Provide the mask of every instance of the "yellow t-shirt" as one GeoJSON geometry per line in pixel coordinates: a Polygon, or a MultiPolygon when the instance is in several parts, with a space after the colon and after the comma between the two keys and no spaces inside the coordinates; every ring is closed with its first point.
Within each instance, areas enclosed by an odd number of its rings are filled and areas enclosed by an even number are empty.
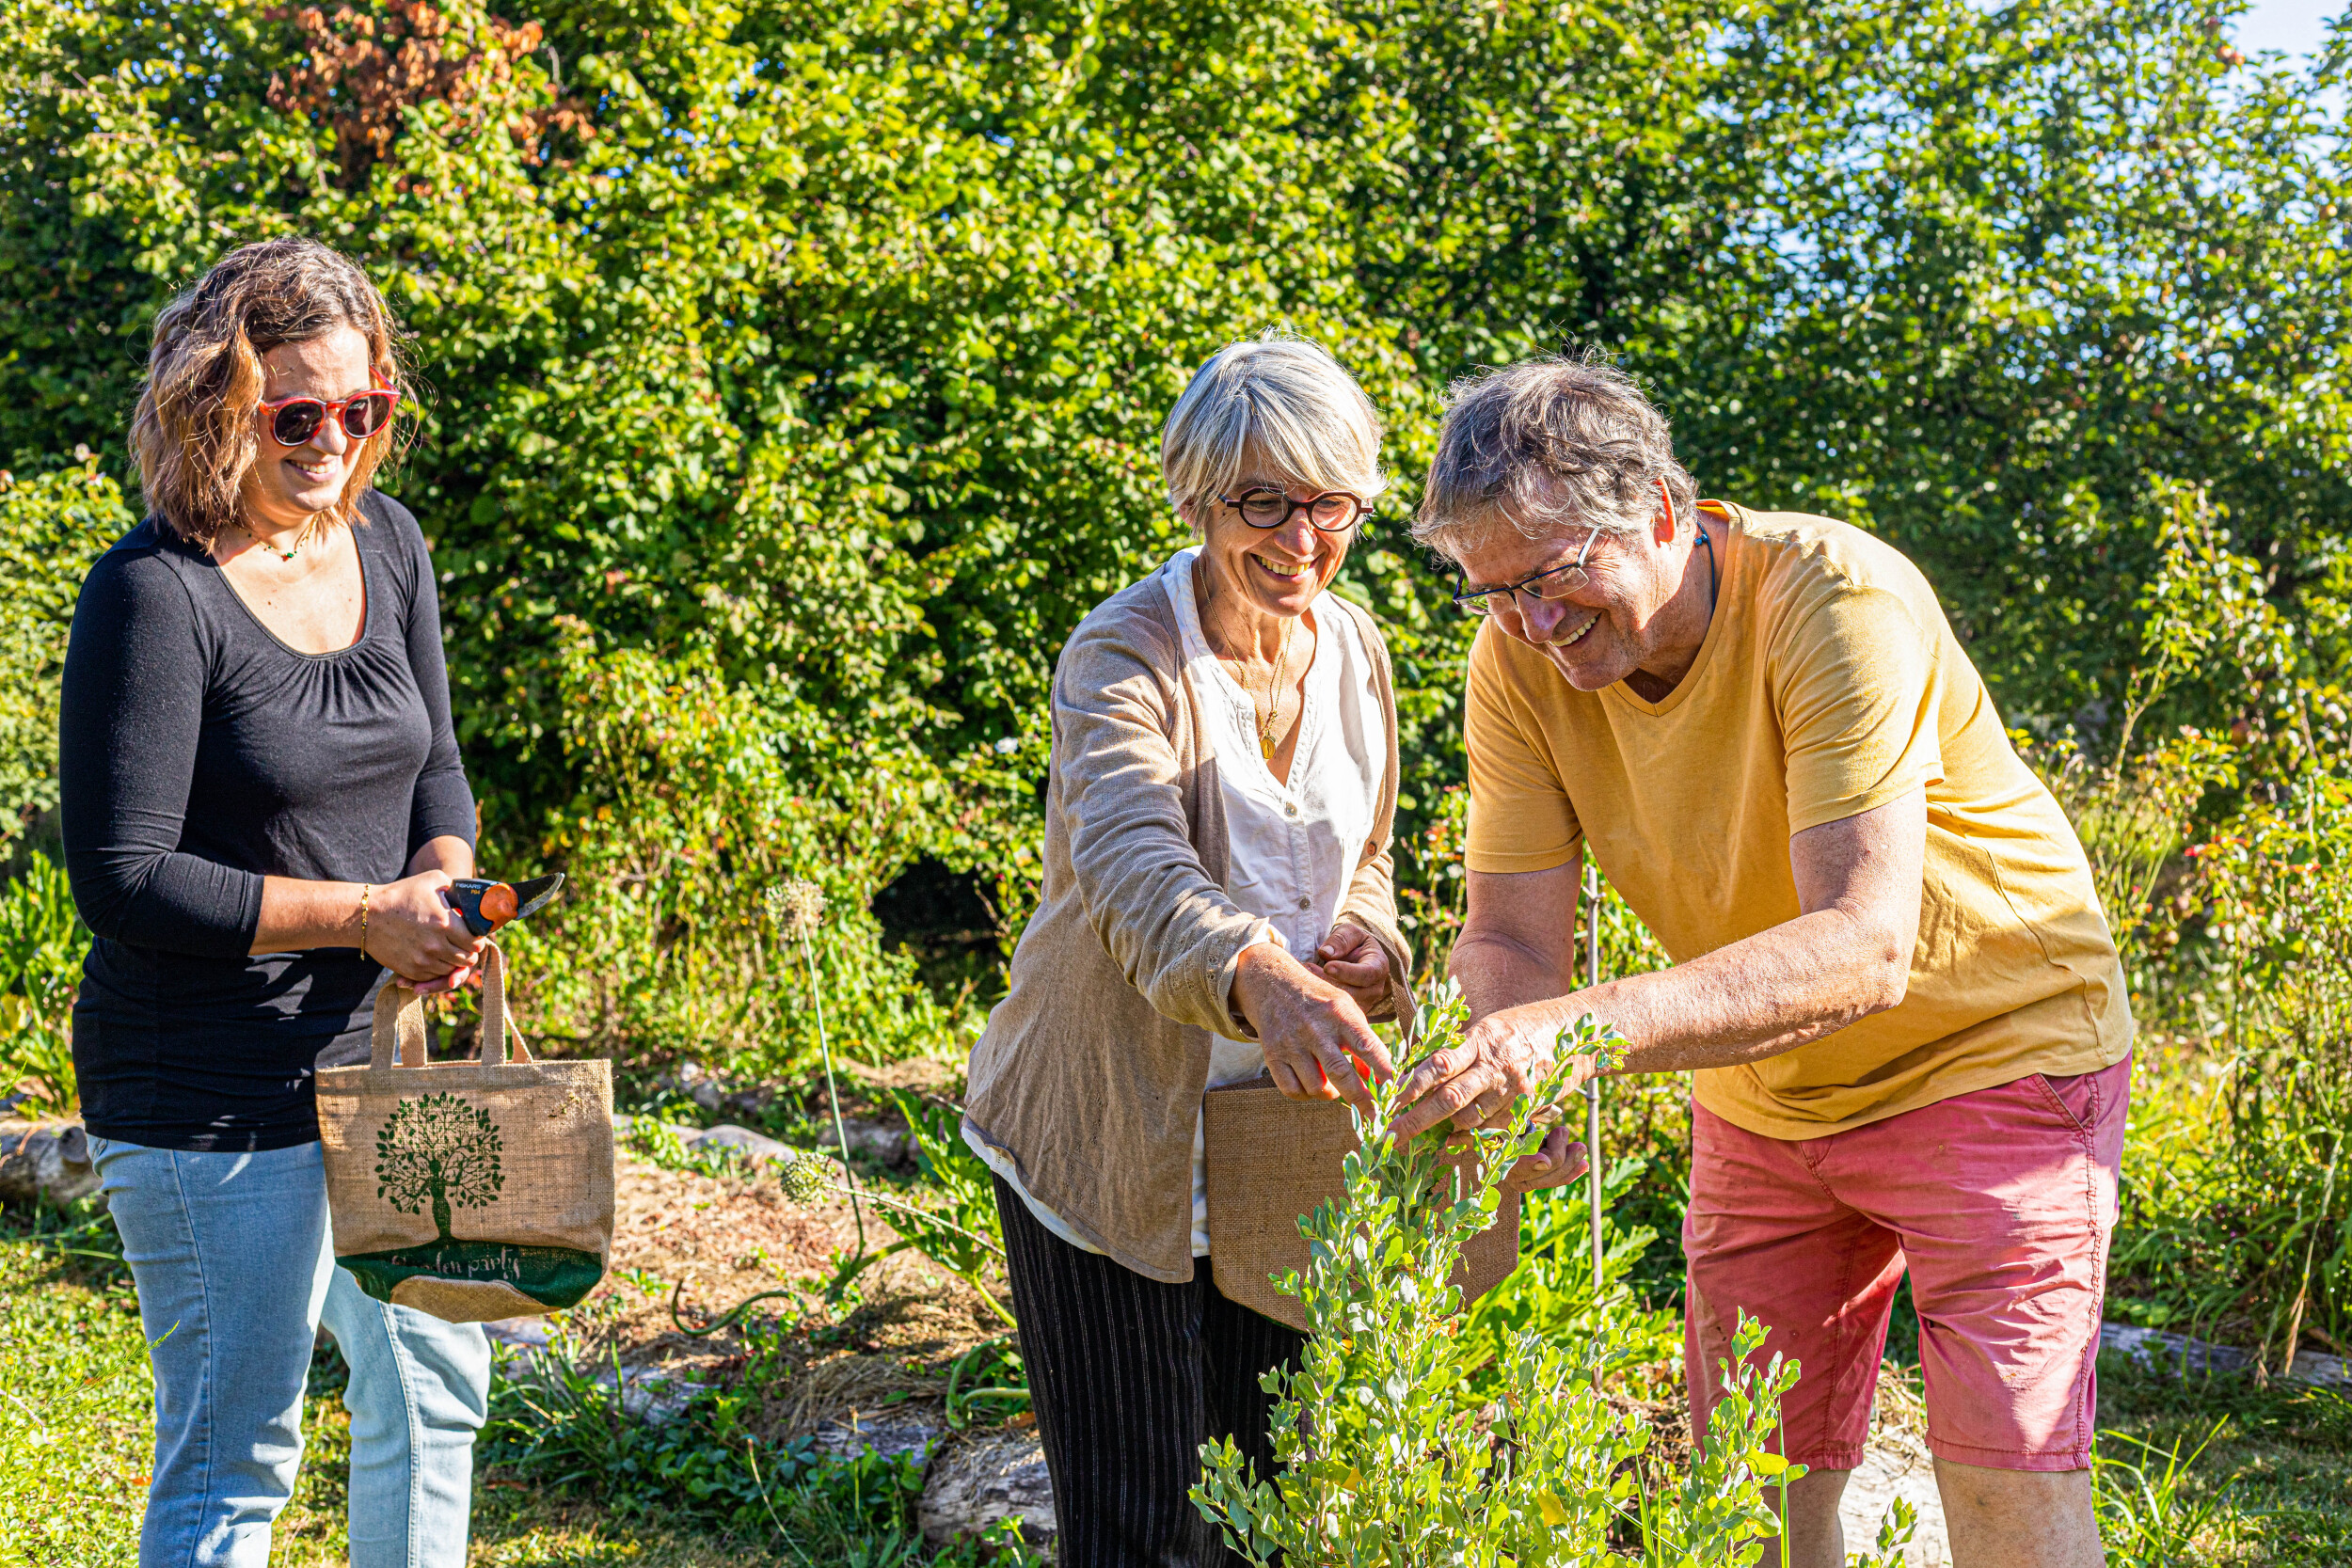
{"type": "Polygon", "coordinates": [[[1597,864],[1677,962],[1800,916],[1788,847],[1792,833],[1861,814],[1924,786],[1929,813],[1921,919],[1906,999],[1898,1006],[1761,1063],[1694,1073],[1698,1101],[1734,1124],[1769,1137],[1818,1137],[2029,1075],[2087,1073],[2122,1059],[2133,1037],[2123,978],[2081,844],[2052,797],[2014,752],[1990,698],[1920,572],[1889,546],[1840,521],[1702,503],[1721,570],[1717,607],[1694,666],[1661,704],[1645,703],[1622,684],[1580,693],[1542,655],[1487,625],[1470,654],[1466,722],[1470,790],[1466,864],[1484,874],[1548,870],[1572,862],[1589,834],[1597,864]]]}

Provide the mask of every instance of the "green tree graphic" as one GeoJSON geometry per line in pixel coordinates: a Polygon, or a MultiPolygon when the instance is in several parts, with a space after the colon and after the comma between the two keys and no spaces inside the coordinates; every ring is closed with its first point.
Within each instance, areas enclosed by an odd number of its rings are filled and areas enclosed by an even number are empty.
{"type": "Polygon", "coordinates": [[[503,1141],[489,1115],[449,1093],[405,1099],[377,1135],[379,1195],[402,1212],[417,1212],[429,1199],[439,1241],[451,1241],[452,1207],[483,1207],[496,1201],[503,1182],[500,1155],[503,1141]]]}

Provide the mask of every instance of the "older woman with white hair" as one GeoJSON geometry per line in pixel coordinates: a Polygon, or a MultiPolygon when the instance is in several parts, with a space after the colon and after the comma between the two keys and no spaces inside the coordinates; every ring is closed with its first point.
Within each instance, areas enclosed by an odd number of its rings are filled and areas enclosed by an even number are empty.
{"type": "Polygon", "coordinates": [[[1067,641],[1055,673],[1042,899],[1012,958],[1010,988],[973,1053],[965,1137],[993,1170],[1025,1365],[1055,1492],[1060,1560],[1071,1568],[1238,1562],[1187,1500],[1201,1444],[1231,1435],[1264,1476],[1274,1470],[1262,1374],[1298,1354],[1304,1337],[1225,1298],[1212,1282],[1201,1129],[1204,1092],[1265,1073],[1289,1097],[1369,1102],[1359,1073],[1391,1070],[1371,1021],[1392,1017],[1406,994],[1408,954],[1396,927],[1389,847],[1399,770],[1389,657],[1373,617],[1327,589],[1384,484],[1379,421],[1367,397],[1326,350],[1293,337],[1229,344],[1198,371],[1165,425],[1161,462],[1171,502],[1200,539],[1095,609],[1067,641]]]}

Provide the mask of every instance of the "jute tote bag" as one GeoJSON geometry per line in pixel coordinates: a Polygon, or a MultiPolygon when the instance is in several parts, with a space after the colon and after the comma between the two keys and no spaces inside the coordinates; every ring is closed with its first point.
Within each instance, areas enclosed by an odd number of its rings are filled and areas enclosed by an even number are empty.
{"type": "MultiPolygon", "coordinates": [[[[1299,1218],[1345,1191],[1342,1162],[1359,1144],[1347,1105],[1340,1101],[1297,1101],[1285,1098],[1264,1073],[1254,1080],[1209,1091],[1204,1098],[1204,1164],[1213,1280],[1228,1299],[1298,1330],[1308,1326],[1301,1302],[1276,1291],[1269,1276],[1307,1267],[1311,1249],[1298,1228],[1299,1218]]],[[[1492,1225],[1468,1242],[1453,1279],[1467,1304],[1508,1276],[1518,1264],[1520,1196],[1505,1195],[1492,1225]]],[[[1458,1183],[1468,1178],[1475,1151],[1466,1149],[1450,1159],[1458,1183]]]]}
{"type": "Polygon", "coordinates": [[[421,998],[396,981],[386,983],[376,1001],[371,1062],[317,1073],[317,1101],[337,1258],[371,1296],[459,1323],[548,1312],[579,1303],[604,1275],[613,1219],[613,1146],[610,1062],[534,1060],[507,1013],[504,954],[492,944],[483,969],[482,1061],[429,1064],[421,998]]]}

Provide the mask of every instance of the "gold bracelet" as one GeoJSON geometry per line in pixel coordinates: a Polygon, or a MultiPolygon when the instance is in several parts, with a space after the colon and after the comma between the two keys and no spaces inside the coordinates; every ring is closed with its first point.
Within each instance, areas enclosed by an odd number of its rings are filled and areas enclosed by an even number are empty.
{"type": "Polygon", "coordinates": [[[364,884],[360,904],[359,952],[364,961],[368,958],[366,940],[373,884],[364,884]]]}

